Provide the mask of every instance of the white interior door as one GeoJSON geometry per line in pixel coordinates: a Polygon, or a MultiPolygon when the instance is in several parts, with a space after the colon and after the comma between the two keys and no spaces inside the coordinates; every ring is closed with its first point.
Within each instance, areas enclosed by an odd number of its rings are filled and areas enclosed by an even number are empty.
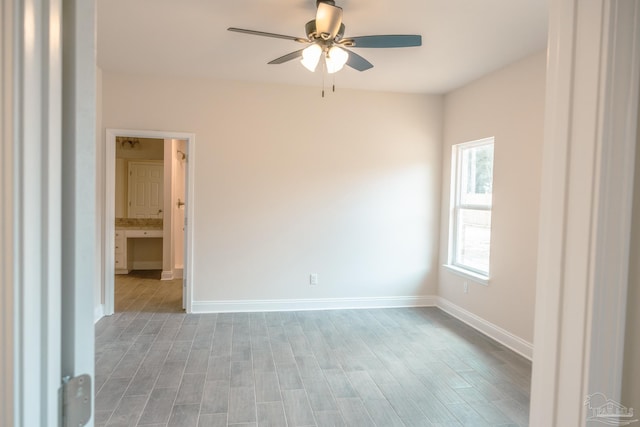
{"type": "Polygon", "coordinates": [[[128,174],[129,179],[128,213],[128,218],[162,218],[164,203],[163,190],[163,170],[164,168],[162,163],[135,162],[130,162],[128,174]]]}

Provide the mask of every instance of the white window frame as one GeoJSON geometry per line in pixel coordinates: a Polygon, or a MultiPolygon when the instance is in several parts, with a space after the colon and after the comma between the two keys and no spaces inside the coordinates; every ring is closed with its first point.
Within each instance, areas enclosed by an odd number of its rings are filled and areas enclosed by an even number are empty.
{"type": "Polygon", "coordinates": [[[481,139],[453,145],[452,149],[451,182],[450,215],[448,264],[445,265],[450,271],[481,284],[488,285],[490,271],[482,271],[461,263],[457,261],[456,257],[457,251],[457,240],[459,213],[461,209],[485,211],[492,212],[492,202],[488,205],[461,204],[461,179],[462,167],[461,169],[462,158],[461,154],[464,150],[478,147],[486,145],[494,145],[495,137],[489,137],[481,139]]]}

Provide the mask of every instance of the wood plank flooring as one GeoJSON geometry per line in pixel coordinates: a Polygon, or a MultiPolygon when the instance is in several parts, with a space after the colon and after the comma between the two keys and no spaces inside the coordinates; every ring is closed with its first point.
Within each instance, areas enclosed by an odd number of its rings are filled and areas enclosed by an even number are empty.
{"type": "Polygon", "coordinates": [[[96,426],[281,426],[285,427],[302,426],[526,426],[528,422],[531,363],[436,308],[414,308],[186,315],[181,310],[181,281],[158,281],[153,274],[118,276],[116,282],[116,315],[101,319],[96,326],[96,426]]]}

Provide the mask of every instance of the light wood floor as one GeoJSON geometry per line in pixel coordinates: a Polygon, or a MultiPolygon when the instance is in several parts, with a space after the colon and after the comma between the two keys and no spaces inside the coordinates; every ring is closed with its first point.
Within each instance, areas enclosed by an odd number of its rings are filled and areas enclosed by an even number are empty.
{"type": "Polygon", "coordinates": [[[133,271],[127,275],[115,275],[115,282],[114,303],[116,313],[129,312],[176,313],[183,312],[182,307],[182,280],[160,281],[161,270],[150,270],[148,271],[133,271]]]}
{"type": "Polygon", "coordinates": [[[381,309],[188,315],[181,312],[181,281],[164,282],[142,275],[118,276],[116,283],[116,315],[100,319],[96,327],[96,426],[349,426],[527,426],[531,367],[529,362],[436,308],[381,309]]]}

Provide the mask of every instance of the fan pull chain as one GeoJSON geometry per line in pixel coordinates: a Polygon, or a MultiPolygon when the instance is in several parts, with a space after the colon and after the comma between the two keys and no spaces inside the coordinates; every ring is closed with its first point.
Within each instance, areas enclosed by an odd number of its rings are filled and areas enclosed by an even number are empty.
{"type": "Polygon", "coordinates": [[[336,93],[335,92],[335,72],[333,75],[333,79],[332,92],[336,93]]]}
{"type": "Polygon", "coordinates": [[[322,98],[326,97],[325,96],[325,78],[326,70],[324,61],[322,61],[322,98]]]}

